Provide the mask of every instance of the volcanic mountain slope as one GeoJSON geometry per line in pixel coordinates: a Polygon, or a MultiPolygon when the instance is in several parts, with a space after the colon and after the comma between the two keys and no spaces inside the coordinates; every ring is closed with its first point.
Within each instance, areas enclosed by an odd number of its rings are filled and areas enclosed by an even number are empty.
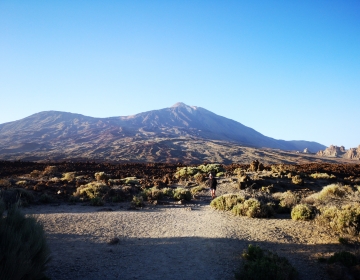
{"type": "Polygon", "coordinates": [[[0,159],[12,160],[16,159],[31,160],[51,160],[74,159],[83,160],[93,159],[125,162],[129,161],[144,162],[152,161],[161,162],[173,162],[178,161],[191,162],[214,161],[226,163],[233,161],[241,161],[245,154],[250,154],[249,149],[260,148],[268,148],[286,150],[302,150],[306,148],[313,152],[324,149],[326,147],[318,143],[305,141],[288,141],[278,140],[265,136],[258,132],[237,122],[215,114],[203,108],[177,103],[173,107],[146,112],[131,116],[104,118],[94,118],[76,114],[53,111],[41,112],[20,120],[0,125],[0,159]]]}

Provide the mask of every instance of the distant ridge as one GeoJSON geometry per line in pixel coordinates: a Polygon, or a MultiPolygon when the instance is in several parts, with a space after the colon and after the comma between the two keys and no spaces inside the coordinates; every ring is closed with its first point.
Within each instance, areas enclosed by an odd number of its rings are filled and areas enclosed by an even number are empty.
{"type": "MultiPolygon", "coordinates": [[[[278,140],[265,136],[251,128],[233,120],[218,115],[200,107],[187,105],[179,102],[168,108],[154,110],[130,116],[125,116],[105,118],[95,118],[77,114],[55,111],[48,111],[37,113],[17,121],[0,124],[0,159],[16,159],[20,158],[42,160],[49,158],[59,159],[76,158],[93,158],[118,161],[161,161],[166,162],[180,160],[202,160],[207,158],[205,154],[217,154],[214,150],[202,152],[202,156],[195,156],[200,151],[182,147],[186,142],[190,145],[195,141],[218,142],[222,146],[242,146],[256,148],[266,148],[295,151],[303,151],[306,147],[310,152],[315,152],[325,149],[324,145],[315,142],[305,141],[290,141],[278,140]]],[[[231,161],[231,156],[221,155],[217,161],[231,161]]],[[[209,159],[216,159],[209,155],[209,159]]]]}

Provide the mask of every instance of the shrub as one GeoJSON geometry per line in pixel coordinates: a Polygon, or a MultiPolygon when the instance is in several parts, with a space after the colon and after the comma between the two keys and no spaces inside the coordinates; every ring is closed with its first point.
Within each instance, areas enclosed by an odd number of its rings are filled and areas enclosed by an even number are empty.
{"type": "Polygon", "coordinates": [[[187,201],[190,201],[192,197],[191,192],[189,190],[182,188],[178,188],[174,190],[173,198],[177,200],[183,200],[183,199],[187,201]]]}
{"type": "Polygon", "coordinates": [[[138,185],[139,184],[139,180],[135,177],[127,177],[123,179],[120,180],[125,184],[127,184],[138,185]]]}
{"type": "Polygon", "coordinates": [[[174,194],[174,190],[171,188],[166,188],[162,189],[162,191],[163,195],[169,197],[173,198],[174,194]]]}
{"type": "Polygon", "coordinates": [[[313,212],[311,208],[306,204],[298,204],[292,209],[291,214],[291,218],[294,220],[308,220],[312,219],[313,215],[313,212]]]}
{"type": "Polygon", "coordinates": [[[236,194],[226,194],[216,198],[211,201],[210,206],[218,210],[227,211],[229,211],[233,209],[233,207],[239,203],[242,203],[244,200],[243,196],[236,194]]]}
{"type": "Polygon", "coordinates": [[[206,190],[206,187],[202,186],[197,186],[192,188],[191,187],[190,191],[192,195],[195,195],[200,192],[206,190]]]}
{"type": "Polygon", "coordinates": [[[242,203],[239,203],[233,207],[232,211],[234,215],[249,216],[247,217],[256,218],[268,218],[273,216],[274,215],[274,211],[272,206],[268,203],[269,204],[262,203],[258,200],[254,198],[249,198],[251,199],[246,200],[242,203]]]}
{"type": "Polygon", "coordinates": [[[206,175],[202,173],[198,173],[194,175],[194,178],[197,183],[200,184],[206,181],[206,175]]]}
{"type": "Polygon", "coordinates": [[[333,174],[329,175],[326,173],[314,173],[309,176],[312,177],[314,179],[336,179],[336,176],[332,175],[333,174]]]}
{"type": "Polygon", "coordinates": [[[42,174],[42,172],[38,170],[33,170],[30,174],[29,173],[30,177],[35,178],[40,177],[42,174]]]}
{"type": "Polygon", "coordinates": [[[298,274],[296,271],[286,258],[277,256],[277,254],[267,250],[264,250],[257,246],[249,245],[247,250],[241,255],[244,260],[239,272],[235,276],[236,279],[246,280],[255,279],[281,280],[294,279],[298,279],[298,274]]]}
{"type": "Polygon", "coordinates": [[[135,207],[140,207],[144,206],[143,197],[141,196],[133,196],[133,198],[131,202],[131,204],[135,207]]]}
{"type": "Polygon", "coordinates": [[[39,201],[40,202],[45,204],[47,203],[51,203],[53,200],[53,198],[49,195],[46,193],[44,193],[40,196],[39,201]]]}
{"type": "Polygon", "coordinates": [[[345,196],[347,193],[351,193],[352,191],[350,187],[348,186],[343,186],[340,184],[332,184],[323,188],[320,192],[317,197],[318,200],[322,201],[326,201],[332,198],[336,197],[340,198],[345,196]]]}
{"type": "Polygon", "coordinates": [[[216,177],[221,177],[225,176],[225,172],[218,172],[217,174],[216,172],[216,177]]]}
{"type": "Polygon", "coordinates": [[[150,189],[146,189],[142,191],[139,195],[145,200],[154,200],[161,199],[163,195],[163,192],[159,189],[155,187],[154,187],[150,189]]]}
{"type": "Polygon", "coordinates": [[[296,175],[291,178],[292,179],[292,183],[296,185],[302,185],[304,184],[304,180],[302,179],[300,175],[296,175]]]}
{"type": "Polygon", "coordinates": [[[50,259],[50,252],[48,248],[43,227],[33,218],[24,216],[17,207],[12,207],[5,218],[3,215],[3,211],[0,209],[0,279],[25,280],[38,279],[45,278],[44,274],[46,267],[46,265],[50,259]]]}
{"type": "Polygon", "coordinates": [[[109,176],[104,172],[96,172],[94,175],[94,176],[97,181],[106,180],[109,176]]]}
{"type": "Polygon", "coordinates": [[[90,199],[90,205],[93,206],[103,206],[104,204],[104,203],[101,197],[94,197],[90,199]]]}
{"type": "Polygon", "coordinates": [[[359,263],[357,257],[353,254],[349,252],[345,251],[340,251],[342,252],[337,252],[328,259],[327,262],[331,264],[332,263],[338,262],[342,264],[347,267],[354,266],[358,264],[359,263]]]}
{"type": "Polygon", "coordinates": [[[175,177],[178,179],[183,178],[187,178],[196,175],[198,172],[199,174],[199,169],[196,167],[180,167],[182,168],[178,168],[175,174],[175,177]]]}
{"type": "Polygon", "coordinates": [[[78,187],[76,193],[73,195],[77,196],[81,196],[90,199],[103,195],[105,195],[108,190],[110,189],[109,186],[106,185],[102,183],[96,182],[92,182],[85,185],[78,187]]]}
{"type": "Polygon", "coordinates": [[[211,172],[213,174],[217,174],[221,172],[225,172],[225,170],[222,165],[218,164],[209,164],[205,165],[201,165],[196,168],[201,171],[203,173],[207,174],[211,172]]]}
{"type": "Polygon", "coordinates": [[[291,191],[287,191],[280,196],[280,204],[279,202],[280,210],[283,211],[289,211],[298,203],[298,199],[296,195],[292,192],[291,191]]]}
{"type": "Polygon", "coordinates": [[[63,176],[61,180],[71,181],[75,180],[76,176],[76,173],[74,172],[66,172],[68,173],[63,173],[62,176],[63,176]]]}
{"type": "Polygon", "coordinates": [[[322,225],[329,227],[337,232],[342,232],[350,234],[355,235],[359,234],[360,230],[360,204],[359,203],[351,205],[345,205],[340,209],[334,206],[320,208],[320,215],[317,215],[316,222],[322,225]]]}
{"type": "Polygon", "coordinates": [[[55,166],[47,166],[44,171],[43,174],[46,175],[53,175],[57,173],[58,172],[58,168],[55,166]]]}
{"type": "Polygon", "coordinates": [[[5,187],[7,188],[12,186],[10,185],[12,185],[10,181],[6,179],[0,179],[0,187],[5,187]]]}
{"type": "Polygon", "coordinates": [[[27,181],[25,180],[19,180],[21,181],[17,181],[16,184],[16,185],[21,186],[23,187],[27,185],[27,181]]]}

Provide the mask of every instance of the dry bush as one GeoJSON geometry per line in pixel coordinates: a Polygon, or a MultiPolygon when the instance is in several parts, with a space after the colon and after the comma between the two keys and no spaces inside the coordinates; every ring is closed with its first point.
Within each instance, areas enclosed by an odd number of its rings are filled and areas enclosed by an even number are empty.
{"type": "Polygon", "coordinates": [[[280,198],[279,206],[284,210],[286,210],[286,209],[290,211],[298,202],[298,198],[294,193],[290,191],[287,191],[281,195],[280,198]]]}
{"type": "Polygon", "coordinates": [[[98,181],[100,181],[105,180],[109,178],[109,175],[104,172],[96,172],[94,175],[95,179],[98,181]]]}
{"type": "Polygon", "coordinates": [[[198,193],[207,189],[205,186],[198,186],[191,188],[190,191],[192,195],[196,195],[198,193]]]}
{"type": "Polygon", "coordinates": [[[347,186],[344,186],[340,184],[332,184],[323,188],[318,195],[317,199],[321,201],[325,202],[333,198],[342,198],[348,194],[352,193],[352,191],[351,187],[347,186]]]}
{"type": "Polygon", "coordinates": [[[29,173],[30,177],[35,178],[37,178],[41,176],[42,174],[42,172],[38,170],[33,170],[30,174],[29,173]]]}
{"type": "Polygon", "coordinates": [[[332,175],[332,174],[330,175],[326,173],[314,173],[309,176],[312,177],[314,179],[336,179],[336,176],[332,175]]]}
{"type": "Polygon", "coordinates": [[[194,175],[194,178],[197,183],[200,184],[206,181],[207,178],[205,174],[201,173],[198,173],[194,175]]]}
{"type": "Polygon", "coordinates": [[[292,177],[291,176],[292,182],[293,184],[298,185],[302,185],[304,184],[304,180],[302,179],[300,175],[296,175],[292,177]]]}
{"type": "Polygon", "coordinates": [[[50,259],[50,252],[46,240],[45,233],[42,226],[34,218],[26,217],[16,207],[10,208],[5,218],[3,215],[4,205],[0,206],[0,280],[9,280],[7,279],[17,280],[46,279],[44,273],[46,269],[46,265],[50,259]]]}
{"type": "Polygon", "coordinates": [[[12,184],[11,184],[10,180],[6,179],[0,179],[0,187],[4,187],[6,188],[11,187],[12,184]]]}
{"type": "Polygon", "coordinates": [[[337,232],[342,232],[347,233],[353,235],[358,235],[360,231],[360,205],[358,202],[357,204],[347,205],[343,206],[340,208],[333,206],[325,206],[320,209],[320,214],[316,218],[316,222],[321,225],[326,226],[332,229],[337,232]]]}
{"type": "Polygon", "coordinates": [[[211,201],[210,206],[218,210],[227,211],[233,210],[232,209],[233,207],[239,203],[241,203],[244,201],[244,197],[242,195],[234,194],[226,194],[216,198],[211,201]]]}
{"type": "Polygon", "coordinates": [[[19,180],[21,181],[17,181],[16,184],[17,185],[23,187],[24,187],[29,183],[25,180],[19,180]]]}
{"type": "Polygon", "coordinates": [[[73,179],[74,181],[76,177],[76,173],[74,172],[66,172],[68,173],[64,173],[62,174],[63,178],[62,176],[61,180],[65,180],[69,182],[73,181],[73,179]]]}
{"type": "Polygon", "coordinates": [[[57,173],[58,172],[58,168],[55,166],[47,166],[44,170],[43,175],[53,175],[57,173]]]}
{"type": "Polygon", "coordinates": [[[140,183],[139,179],[138,179],[135,177],[126,177],[128,178],[121,179],[121,183],[122,182],[125,184],[135,185],[139,185],[140,183]]]}
{"type": "Polygon", "coordinates": [[[309,220],[313,218],[313,210],[309,205],[305,204],[298,204],[292,209],[291,214],[291,218],[294,220],[309,220]]]}

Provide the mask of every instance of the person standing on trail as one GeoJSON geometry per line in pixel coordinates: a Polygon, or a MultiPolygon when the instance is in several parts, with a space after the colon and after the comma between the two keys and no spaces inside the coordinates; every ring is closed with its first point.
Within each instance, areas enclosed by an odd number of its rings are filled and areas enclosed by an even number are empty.
{"type": "Polygon", "coordinates": [[[209,173],[209,177],[208,182],[210,189],[212,198],[213,200],[216,196],[215,193],[216,191],[217,181],[215,177],[213,177],[212,173],[209,173]]]}

